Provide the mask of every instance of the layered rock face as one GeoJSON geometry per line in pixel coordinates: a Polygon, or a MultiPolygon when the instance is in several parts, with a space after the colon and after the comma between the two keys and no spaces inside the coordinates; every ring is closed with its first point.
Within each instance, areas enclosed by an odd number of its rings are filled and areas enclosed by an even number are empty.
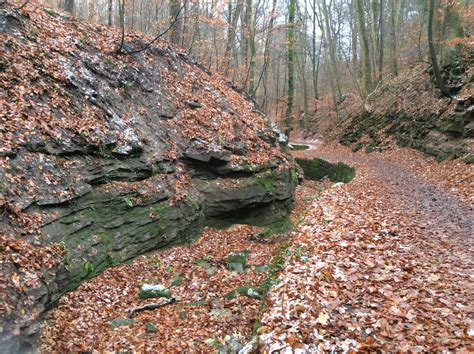
{"type": "Polygon", "coordinates": [[[399,146],[413,148],[435,157],[438,161],[463,157],[469,164],[474,162],[473,144],[474,134],[474,105],[473,86],[474,54],[471,50],[464,58],[453,58],[451,63],[443,67],[443,79],[453,94],[453,98],[442,97],[436,87],[430,68],[425,64],[418,65],[381,85],[368,99],[365,104],[361,104],[351,115],[340,137],[340,142],[347,145],[351,145],[354,151],[365,148],[367,152],[389,148],[390,141],[396,141],[399,146]]]}
{"type": "Polygon", "coordinates": [[[294,165],[290,157],[279,149],[280,134],[238,90],[221,78],[210,74],[184,53],[163,44],[154,45],[144,52],[132,53],[147,44],[140,35],[132,34],[126,37],[125,53],[116,54],[120,31],[102,26],[88,24],[52,11],[27,5],[21,13],[4,4],[0,9],[0,119],[0,184],[2,301],[1,315],[3,324],[0,351],[24,350],[35,341],[40,315],[67,291],[109,266],[120,263],[151,250],[196,239],[206,223],[269,222],[287,215],[297,181],[294,165]]]}

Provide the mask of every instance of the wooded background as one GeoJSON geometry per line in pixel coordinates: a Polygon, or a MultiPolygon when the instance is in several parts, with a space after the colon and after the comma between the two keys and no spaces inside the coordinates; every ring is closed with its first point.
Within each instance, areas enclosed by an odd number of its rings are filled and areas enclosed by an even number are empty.
{"type": "Polygon", "coordinates": [[[397,75],[403,68],[416,63],[430,60],[428,35],[429,21],[432,17],[433,48],[440,68],[462,51],[474,46],[470,33],[474,22],[474,7],[469,0],[218,0],[49,0],[49,4],[60,7],[77,16],[111,25],[120,25],[120,9],[123,5],[125,30],[135,29],[153,37],[166,31],[166,39],[187,51],[210,70],[222,74],[242,87],[273,120],[289,126],[296,118],[303,129],[307,128],[307,119],[320,105],[332,105],[337,115],[339,103],[351,95],[366,97],[384,80],[397,75]]]}

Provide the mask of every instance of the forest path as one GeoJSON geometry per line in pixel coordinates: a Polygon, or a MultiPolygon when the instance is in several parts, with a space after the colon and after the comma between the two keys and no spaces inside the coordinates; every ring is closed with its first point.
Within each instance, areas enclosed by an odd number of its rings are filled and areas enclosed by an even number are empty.
{"type": "MultiPolygon", "coordinates": [[[[270,305],[262,321],[261,337],[264,348],[269,351],[278,349],[289,350],[298,348],[306,351],[362,349],[397,350],[451,350],[471,347],[474,343],[474,323],[472,317],[474,292],[473,285],[474,256],[473,239],[474,220],[471,202],[451,193],[441,185],[425,179],[419,171],[427,162],[419,160],[416,168],[405,162],[402,149],[398,158],[388,158],[381,154],[362,155],[338,148],[316,148],[294,153],[300,157],[320,157],[333,162],[342,161],[356,167],[357,175],[355,181],[345,185],[336,184],[313,203],[300,225],[293,248],[298,250],[281,275],[281,281],[272,290],[269,301],[270,305]]],[[[432,165],[434,171],[442,166],[432,165]]]]}

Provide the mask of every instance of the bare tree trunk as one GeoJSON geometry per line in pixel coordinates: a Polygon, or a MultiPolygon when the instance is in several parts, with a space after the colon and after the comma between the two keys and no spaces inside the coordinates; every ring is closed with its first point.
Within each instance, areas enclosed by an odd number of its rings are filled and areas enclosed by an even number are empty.
{"type": "Polygon", "coordinates": [[[383,16],[384,6],[384,0],[380,0],[379,9],[379,29],[378,44],[379,48],[378,69],[378,81],[380,82],[382,79],[383,74],[384,52],[384,21],[383,16]]]}
{"type": "Polygon", "coordinates": [[[372,88],[371,73],[370,55],[369,44],[364,17],[364,4],[363,0],[356,0],[356,10],[358,21],[361,40],[363,61],[363,68],[364,94],[367,95],[371,92],[372,88]]]}
{"type": "Polygon", "coordinates": [[[370,34],[371,46],[370,50],[371,54],[371,67],[373,71],[372,76],[374,79],[377,75],[375,71],[376,71],[378,61],[377,60],[377,54],[378,50],[377,45],[377,19],[378,21],[377,13],[378,9],[377,8],[377,0],[370,0],[369,12],[370,14],[370,34]]]}
{"type": "Polygon", "coordinates": [[[446,88],[443,80],[441,74],[437,58],[436,51],[433,40],[433,27],[434,9],[435,5],[434,4],[434,0],[429,0],[429,7],[428,30],[428,40],[429,46],[432,65],[435,78],[438,87],[441,91],[444,96],[450,96],[450,95],[446,88]]]}
{"type": "Polygon", "coordinates": [[[357,48],[358,48],[357,44],[358,40],[357,31],[357,24],[355,12],[355,7],[356,9],[355,2],[357,0],[351,0],[350,12],[351,16],[351,45],[352,57],[351,55],[352,63],[352,69],[354,73],[359,73],[358,66],[358,55],[357,48]]]}
{"type": "Polygon", "coordinates": [[[108,0],[108,24],[110,27],[113,23],[113,0],[108,0]]]}
{"type": "Polygon", "coordinates": [[[287,36],[288,46],[287,50],[288,60],[288,66],[287,70],[288,74],[287,107],[285,115],[285,133],[289,139],[291,131],[293,120],[292,114],[293,112],[293,107],[295,92],[295,86],[294,88],[295,81],[294,72],[295,56],[295,20],[296,0],[289,0],[288,28],[287,36]]]}
{"type": "Polygon", "coordinates": [[[257,91],[260,84],[261,79],[263,78],[263,83],[264,91],[263,102],[262,106],[264,107],[264,111],[267,112],[266,109],[268,100],[267,95],[268,70],[270,58],[270,48],[272,44],[273,28],[274,23],[277,0],[273,0],[268,26],[265,44],[264,53],[263,65],[259,80],[258,81],[256,86],[255,91],[257,91]]]}
{"type": "Polygon", "coordinates": [[[419,61],[423,61],[423,52],[421,46],[422,39],[422,35],[424,31],[425,20],[426,18],[427,7],[425,2],[423,2],[423,9],[421,21],[420,28],[417,45],[418,57],[419,61]]]}
{"type": "Polygon", "coordinates": [[[313,15],[312,22],[313,20],[312,27],[312,75],[313,83],[314,97],[317,101],[319,99],[318,88],[317,84],[318,74],[319,59],[321,48],[321,44],[319,47],[318,56],[316,59],[316,23],[317,19],[316,14],[316,0],[313,0],[313,15]]]}
{"type": "Polygon", "coordinates": [[[256,49],[254,33],[253,7],[253,0],[247,0],[246,13],[246,28],[247,26],[246,40],[248,44],[247,58],[248,66],[248,70],[247,74],[248,78],[248,92],[251,97],[254,97],[255,93],[255,88],[256,84],[255,79],[255,63],[256,49]]]}
{"type": "Polygon", "coordinates": [[[231,51],[233,50],[235,41],[237,24],[240,17],[243,5],[243,0],[237,0],[237,2],[234,15],[232,16],[227,39],[226,47],[224,55],[223,64],[222,66],[224,74],[227,75],[230,66],[231,58],[231,51]]]}
{"type": "Polygon", "coordinates": [[[61,7],[66,11],[74,15],[74,0],[62,0],[61,3],[61,7]]]}
{"type": "Polygon", "coordinates": [[[303,123],[303,128],[306,133],[308,126],[307,121],[309,113],[308,110],[308,87],[306,77],[307,52],[306,40],[307,32],[307,13],[308,15],[307,6],[307,1],[305,0],[304,4],[303,25],[302,39],[303,53],[301,73],[302,82],[303,86],[303,108],[304,112],[303,123]]]}
{"type": "Polygon", "coordinates": [[[119,47],[117,50],[118,53],[122,52],[124,44],[125,36],[125,0],[119,0],[119,19],[121,30],[121,39],[119,47]]]}
{"type": "Polygon", "coordinates": [[[342,96],[341,89],[339,73],[337,69],[336,46],[337,42],[332,29],[332,25],[330,19],[330,11],[326,2],[326,0],[322,0],[322,9],[325,25],[325,29],[326,41],[329,48],[330,71],[334,81],[333,88],[333,96],[334,106],[337,106],[337,102],[339,102],[342,96]]]}
{"type": "MultiPolygon", "coordinates": [[[[170,32],[170,41],[174,44],[179,45],[181,42],[180,37],[180,33],[181,25],[179,20],[174,23],[173,27],[170,32]]],[[[169,4],[169,10],[170,22],[175,21],[173,20],[179,16],[180,8],[181,10],[180,0],[171,0],[169,4]]]]}
{"type": "Polygon", "coordinates": [[[390,40],[391,54],[390,52],[391,60],[391,71],[393,75],[398,76],[398,61],[397,38],[397,30],[401,8],[401,0],[390,0],[391,7],[390,22],[390,40]]]}

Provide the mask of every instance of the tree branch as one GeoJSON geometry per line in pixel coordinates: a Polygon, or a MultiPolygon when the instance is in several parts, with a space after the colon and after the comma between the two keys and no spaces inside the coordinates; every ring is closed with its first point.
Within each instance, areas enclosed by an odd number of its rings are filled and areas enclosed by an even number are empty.
{"type": "Polygon", "coordinates": [[[135,313],[144,311],[149,310],[153,310],[157,308],[163,307],[167,305],[172,304],[176,302],[176,299],[173,297],[161,303],[153,303],[142,306],[131,308],[128,309],[128,318],[132,318],[133,317],[135,313]]]}
{"type": "MultiPolygon", "coordinates": [[[[153,40],[148,43],[142,48],[136,50],[128,51],[127,50],[126,54],[134,54],[139,53],[145,51],[154,43],[162,37],[171,30],[178,21],[180,15],[182,11],[185,7],[187,3],[187,0],[185,0],[183,4],[174,18],[172,22],[166,29],[166,30],[157,35],[153,40]]],[[[120,49],[123,50],[122,46],[120,49]]]]}

